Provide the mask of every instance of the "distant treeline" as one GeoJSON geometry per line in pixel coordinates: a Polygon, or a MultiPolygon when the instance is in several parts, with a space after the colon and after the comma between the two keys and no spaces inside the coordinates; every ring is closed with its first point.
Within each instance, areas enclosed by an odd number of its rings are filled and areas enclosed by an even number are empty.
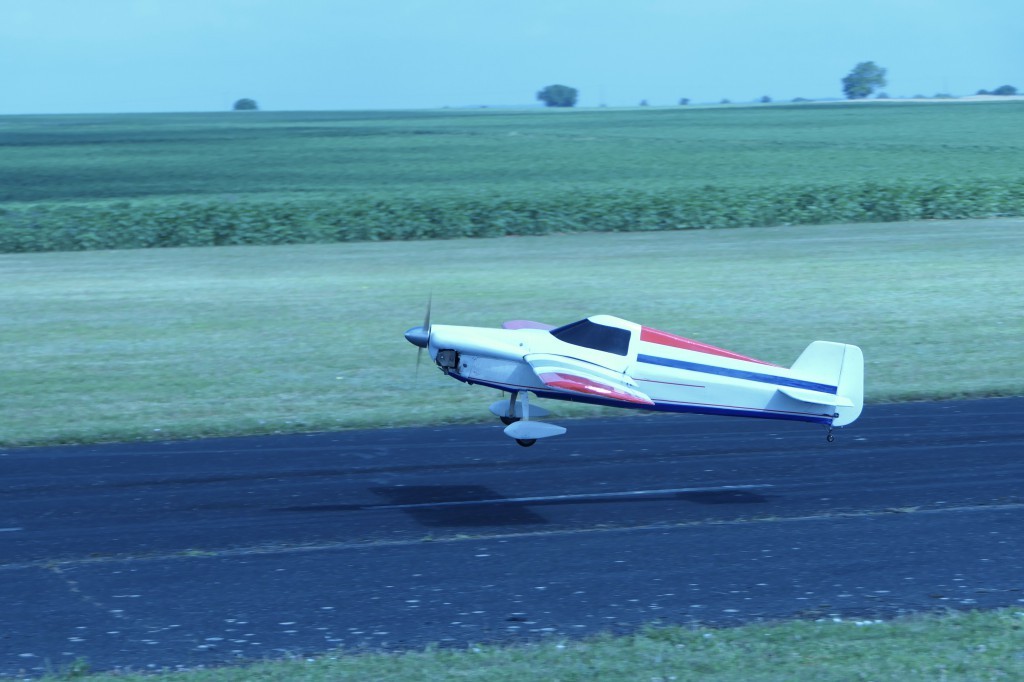
{"type": "Polygon", "coordinates": [[[988,217],[1024,214],[1024,180],[977,180],[958,182],[900,182],[758,188],[720,187],[689,188],[678,192],[629,190],[616,192],[569,192],[533,198],[467,197],[394,198],[369,196],[339,200],[313,199],[236,201],[173,200],[76,204],[50,203],[0,208],[0,253],[229,245],[260,245],[385,240],[439,239],[600,231],[642,231],[988,217]]]}

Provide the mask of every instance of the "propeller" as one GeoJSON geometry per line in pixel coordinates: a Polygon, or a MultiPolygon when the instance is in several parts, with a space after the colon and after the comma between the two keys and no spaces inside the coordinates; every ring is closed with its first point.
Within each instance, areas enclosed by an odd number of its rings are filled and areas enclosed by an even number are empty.
{"type": "Polygon", "coordinates": [[[421,361],[423,349],[429,347],[431,329],[430,320],[431,315],[432,295],[428,299],[428,303],[424,321],[422,326],[411,328],[405,332],[405,336],[406,340],[418,347],[416,371],[418,372],[421,361]]]}

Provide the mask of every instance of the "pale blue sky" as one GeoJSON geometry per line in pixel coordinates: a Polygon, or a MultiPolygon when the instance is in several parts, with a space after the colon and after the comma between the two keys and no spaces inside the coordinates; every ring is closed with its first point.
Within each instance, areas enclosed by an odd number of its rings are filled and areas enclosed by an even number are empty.
{"type": "Polygon", "coordinates": [[[967,94],[1009,83],[1024,91],[1024,2],[1018,0],[135,0],[0,0],[0,114],[227,110],[237,98],[252,97],[266,110],[318,110],[534,104],[537,89],[558,82],[580,89],[580,106],[631,106],[646,98],[652,105],[672,105],[685,95],[695,102],[750,101],[766,94],[776,99],[841,97],[840,79],[859,61],[872,60],[889,70],[889,95],[967,94]]]}

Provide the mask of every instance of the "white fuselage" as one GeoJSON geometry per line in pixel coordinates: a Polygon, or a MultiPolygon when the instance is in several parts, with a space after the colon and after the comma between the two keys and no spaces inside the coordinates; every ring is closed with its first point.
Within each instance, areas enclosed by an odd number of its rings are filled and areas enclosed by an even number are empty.
{"type": "MultiPolygon", "coordinates": [[[[446,373],[457,380],[514,392],[528,391],[545,398],[665,411],[690,412],[791,420],[840,425],[855,420],[861,408],[839,420],[841,407],[829,403],[839,389],[839,369],[829,374],[777,366],[655,330],[618,318],[598,315],[588,319],[629,331],[628,344],[615,353],[569,343],[542,329],[500,329],[439,325],[430,328],[429,353],[438,364],[441,351],[456,351],[440,356],[450,366],[442,366],[446,373]],[[650,404],[628,403],[594,392],[585,394],[553,390],[551,383],[542,381],[536,370],[539,363],[535,358],[542,358],[547,372],[561,372],[560,357],[567,375],[584,367],[588,376],[650,398],[650,404]]],[[[840,344],[830,344],[837,347],[854,348],[840,344]]]]}

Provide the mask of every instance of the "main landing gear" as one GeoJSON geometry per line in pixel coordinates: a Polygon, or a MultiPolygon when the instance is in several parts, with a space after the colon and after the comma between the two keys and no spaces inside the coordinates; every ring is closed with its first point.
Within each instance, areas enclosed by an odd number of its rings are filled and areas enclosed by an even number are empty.
{"type": "Polygon", "coordinates": [[[516,443],[522,447],[529,447],[535,444],[538,439],[564,434],[565,428],[544,422],[530,421],[531,417],[538,418],[548,416],[549,412],[542,408],[529,406],[529,393],[525,391],[512,391],[508,400],[500,400],[490,405],[490,411],[497,416],[506,427],[504,433],[514,439],[516,443]]]}

